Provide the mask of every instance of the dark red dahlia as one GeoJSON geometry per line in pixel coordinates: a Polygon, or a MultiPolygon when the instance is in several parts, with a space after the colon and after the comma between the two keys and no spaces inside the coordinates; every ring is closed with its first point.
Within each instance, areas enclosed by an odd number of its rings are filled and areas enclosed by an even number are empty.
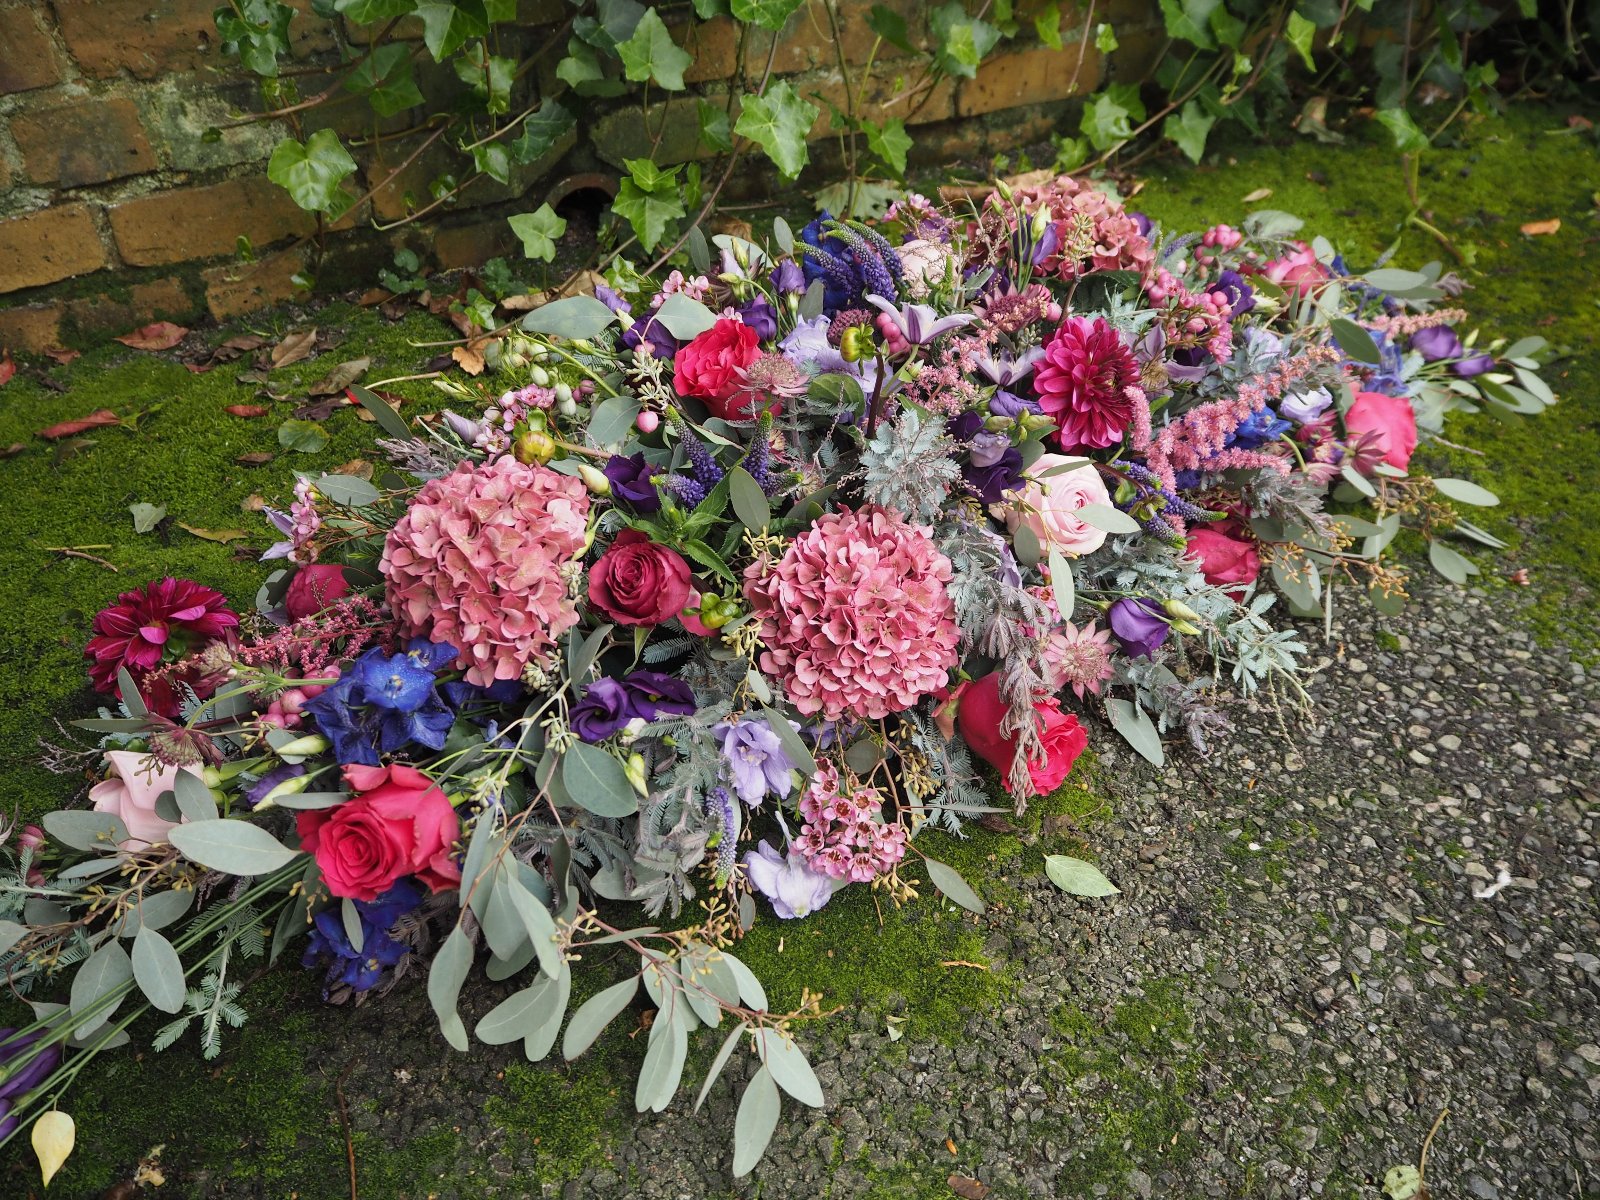
{"type": "Polygon", "coordinates": [[[1131,420],[1141,377],[1134,356],[1117,331],[1103,319],[1068,316],[1044,347],[1044,357],[1034,368],[1034,382],[1042,411],[1057,422],[1056,442],[1065,452],[1104,448],[1119,442],[1131,420]]]}
{"type": "MultiPolygon", "coordinates": [[[[150,709],[171,716],[178,712],[178,696],[167,674],[145,683],[145,677],[164,663],[173,663],[222,638],[230,638],[240,621],[220,592],[189,580],[169,577],[120,595],[117,603],[99,612],[93,623],[94,635],[85,648],[92,683],[99,692],[118,694],[117,671],[126,666],[150,709]]],[[[180,675],[203,695],[214,689],[215,681],[198,671],[194,680],[180,675]]]]}

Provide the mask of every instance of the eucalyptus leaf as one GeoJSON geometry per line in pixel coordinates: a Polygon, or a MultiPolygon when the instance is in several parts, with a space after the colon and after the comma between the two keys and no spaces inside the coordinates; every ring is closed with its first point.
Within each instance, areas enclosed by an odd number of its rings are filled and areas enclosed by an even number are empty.
{"type": "Polygon", "coordinates": [[[617,818],[626,817],[638,811],[638,794],[628,779],[622,764],[614,757],[599,748],[580,741],[572,744],[561,759],[561,780],[572,802],[599,816],[617,818]]]}
{"type": "Polygon", "coordinates": [[[407,424],[390,404],[367,388],[359,384],[352,383],[346,389],[384,432],[387,436],[407,441],[411,440],[412,435],[407,424]]]}
{"type": "Polygon", "coordinates": [[[1070,563],[1053,545],[1049,550],[1048,563],[1052,592],[1062,622],[1071,622],[1075,606],[1075,588],[1070,563]]]}
{"type": "Polygon", "coordinates": [[[1345,317],[1336,317],[1329,321],[1330,330],[1339,347],[1347,357],[1358,362],[1371,365],[1381,365],[1381,355],[1371,336],[1363,327],[1345,317]]]}
{"type": "Polygon", "coordinates": [[[263,828],[242,820],[221,819],[192,822],[174,827],[168,834],[168,840],[188,859],[202,866],[236,876],[254,876],[272,872],[294,860],[301,852],[287,848],[263,828]]]}
{"type": "Polygon", "coordinates": [[[107,1022],[121,1002],[120,997],[113,1003],[89,1013],[100,1001],[132,983],[133,971],[129,955],[119,942],[113,938],[107,940],[87,958],[74,976],[71,986],[69,1008],[76,1023],[74,1035],[82,1040],[107,1022]]]}
{"type": "Polygon", "coordinates": [[[762,704],[760,710],[770,730],[775,733],[782,745],[785,756],[794,768],[807,775],[814,774],[817,768],[814,756],[786,717],[771,706],[762,704]]]}
{"type": "Polygon", "coordinates": [[[189,909],[195,896],[192,888],[175,888],[146,895],[127,908],[112,927],[118,937],[132,937],[144,929],[161,929],[180,919],[189,909]]]}
{"type": "Polygon", "coordinates": [[[1434,477],[1433,482],[1439,493],[1450,499],[1465,504],[1482,507],[1493,507],[1499,504],[1499,498],[1492,492],[1468,480],[1450,477],[1434,477]]]}
{"type": "Polygon", "coordinates": [[[592,296],[580,295],[557,300],[535,309],[522,319],[522,327],[525,331],[556,336],[570,340],[583,340],[595,337],[613,321],[615,315],[604,303],[592,296]]]}
{"type": "Polygon", "coordinates": [[[541,968],[547,976],[556,976],[563,960],[557,943],[558,933],[555,923],[545,904],[531,893],[514,870],[502,870],[504,886],[513,908],[534,947],[541,968]]]}
{"type": "Polygon", "coordinates": [[[797,1101],[815,1108],[823,1107],[825,1101],[821,1087],[812,1068],[797,1043],[778,1030],[768,1027],[757,1031],[755,1035],[761,1057],[767,1070],[781,1089],[797,1101]]]}
{"type": "Polygon", "coordinates": [[[210,790],[199,776],[186,769],[180,769],[177,773],[174,790],[177,807],[185,819],[194,822],[217,820],[219,815],[218,808],[210,790]]]}
{"type": "Polygon", "coordinates": [[[781,1101],[778,1088],[767,1068],[763,1065],[751,1078],[741,1099],[734,1126],[734,1153],[732,1169],[734,1177],[744,1176],[751,1171],[764,1153],[776,1128],[781,1109],[781,1101]]]}
{"type": "Polygon", "coordinates": [[[1164,751],[1159,734],[1147,713],[1135,702],[1119,698],[1111,698],[1106,701],[1107,712],[1113,726],[1132,748],[1153,765],[1160,766],[1164,764],[1164,751]]]}
{"type": "Polygon", "coordinates": [[[765,494],[751,475],[741,466],[735,466],[729,473],[729,496],[734,511],[743,525],[753,533],[760,534],[771,521],[770,505],[765,494]]]}
{"type": "Polygon", "coordinates": [[[146,925],[134,939],[131,960],[134,979],[152,1006],[163,1012],[176,1013],[182,1009],[187,991],[182,963],[172,944],[160,933],[146,925]]]}
{"type": "Polygon", "coordinates": [[[495,1007],[480,1020],[474,1030],[474,1037],[488,1045],[502,1045],[523,1039],[538,1028],[548,1016],[548,1006],[555,997],[542,976],[538,983],[514,993],[495,1007]]]}
{"type": "Polygon", "coordinates": [[[609,987],[591,997],[575,1011],[565,1031],[562,1050],[564,1058],[570,1061],[588,1049],[610,1023],[631,1004],[638,991],[638,976],[636,975],[609,987]]]}
{"type": "Polygon", "coordinates": [[[427,992],[445,1039],[454,1049],[465,1052],[469,1045],[465,1027],[457,1011],[458,997],[471,965],[473,954],[472,945],[461,925],[457,924],[451,931],[435,957],[428,975],[427,992]]]}
{"type": "Polygon", "coordinates": [[[1108,505],[1096,504],[1088,504],[1079,509],[1073,514],[1084,523],[1112,534],[1129,534],[1138,532],[1141,527],[1138,521],[1130,515],[1108,505]]]}
{"type": "Polygon", "coordinates": [[[987,907],[959,872],[945,864],[925,857],[924,861],[930,880],[941,893],[958,905],[975,913],[983,914],[987,907]]]}
{"type": "Polygon", "coordinates": [[[681,1017],[682,1008],[671,1012],[661,1011],[652,1025],[647,1049],[636,1084],[635,1105],[638,1112],[662,1112],[668,1106],[680,1083],[687,1052],[687,1028],[681,1017]]]}
{"type": "Polygon", "coordinates": [[[571,992],[571,970],[563,961],[555,977],[544,976],[533,986],[552,998],[548,1003],[541,1002],[543,1018],[524,1038],[524,1056],[531,1062],[538,1062],[546,1058],[554,1045],[567,1009],[571,992]]]}
{"type": "Polygon", "coordinates": [[[1476,564],[1457,551],[1440,541],[1430,540],[1428,554],[1430,563],[1439,574],[1448,580],[1459,585],[1465,584],[1470,576],[1480,573],[1476,564]]]}
{"type": "Polygon", "coordinates": [[[657,310],[654,317],[678,341],[688,341],[713,327],[718,319],[717,314],[704,304],[683,292],[670,293],[657,310]]]}
{"type": "Polygon", "coordinates": [[[41,821],[45,832],[61,843],[74,849],[89,851],[106,850],[130,839],[130,835],[124,823],[117,815],[107,812],[72,810],[60,810],[45,814],[41,821]]]}
{"type": "Polygon", "coordinates": [[[1052,882],[1063,891],[1070,894],[1089,897],[1102,897],[1120,894],[1120,890],[1093,864],[1077,858],[1052,853],[1045,858],[1046,873],[1052,882]]]}
{"type": "Polygon", "coordinates": [[[707,1071],[695,1101],[694,1112],[699,1110],[714,1083],[719,1077],[740,1042],[749,1031],[749,1027],[741,1023],[733,1028],[729,1033],[707,1071]]]}

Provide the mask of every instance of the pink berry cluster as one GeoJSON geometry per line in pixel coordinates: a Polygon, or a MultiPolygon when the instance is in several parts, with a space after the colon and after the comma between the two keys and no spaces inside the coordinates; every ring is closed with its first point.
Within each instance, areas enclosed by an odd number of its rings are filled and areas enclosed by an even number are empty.
{"type": "Polygon", "coordinates": [[[904,826],[883,820],[882,797],[876,789],[860,785],[852,778],[842,781],[836,767],[821,763],[799,805],[804,824],[794,844],[813,868],[833,878],[855,882],[868,882],[886,875],[904,858],[907,838],[904,826]]]}
{"type": "Polygon", "coordinates": [[[1203,345],[1216,361],[1226,361],[1232,350],[1232,329],[1229,320],[1232,301],[1223,290],[1193,292],[1175,275],[1165,267],[1156,267],[1146,292],[1153,303],[1168,305],[1163,321],[1168,344],[1174,347],[1203,345]]]}

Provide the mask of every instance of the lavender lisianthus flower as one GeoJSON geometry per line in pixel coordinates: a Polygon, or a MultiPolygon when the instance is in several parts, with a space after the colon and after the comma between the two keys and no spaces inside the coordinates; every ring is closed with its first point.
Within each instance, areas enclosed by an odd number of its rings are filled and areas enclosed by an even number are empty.
{"type": "Polygon", "coordinates": [[[747,853],[743,859],[751,886],[772,903],[775,914],[781,919],[802,918],[822,908],[842,882],[812,868],[799,853],[791,849],[786,858],[763,839],[755,851],[747,853]]]}
{"type": "Polygon", "coordinates": [[[1466,352],[1458,335],[1449,327],[1440,325],[1422,329],[1411,335],[1409,342],[1409,348],[1419,353],[1428,362],[1461,358],[1466,352]]]}
{"type": "Polygon", "coordinates": [[[1451,364],[1451,369],[1458,377],[1469,378],[1482,374],[1492,369],[1494,365],[1494,359],[1488,353],[1480,353],[1451,364]]]}
{"type": "Polygon", "coordinates": [[[642,451],[629,456],[612,455],[601,471],[610,483],[613,497],[623,501],[637,513],[652,513],[659,511],[661,502],[652,478],[657,469],[647,463],[642,451]]]}
{"type": "Polygon", "coordinates": [[[784,260],[778,264],[770,274],[769,279],[774,289],[781,295],[802,293],[808,288],[805,274],[801,267],[791,260],[784,260]]]}
{"type": "Polygon", "coordinates": [[[273,790],[279,785],[293,778],[297,778],[306,774],[306,768],[302,763],[284,764],[279,765],[266,773],[258,780],[245,786],[240,792],[249,807],[253,809],[273,790]]]}
{"type": "Polygon", "coordinates": [[[643,344],[649,347],[654,357],[671,359],[679,348],[679,343],[661,322],[657,321],[652,315],[641,318],[622,334],[621,343],[631,350],[643,344]]]}
{"type": "Polygon", "coordinates": [[[763,720],[745,719],[718,723],[712,730],[721,738],[722,752],[729,765],[735,791],[744,803],[751,806],[759,804],[769,792],[785,798],[792,788],[792,771],[795,765],[788,759],[777,733],[763,720]]]}
{"type": "Polygon", "coordinates": [[[1042,411],[1036,399],[1022,396],[1004,389],[999,389],[991,397],[988,404],[990,412],[995,415],[1013,419],[1025,413],[1038,414],[1042,411]]]}
{"type": "Polygon", "coordinates": [[[1171,629],[1156,601],[1140,598],[1124,598],[1113,603],[1108,611],[1108,624],[1126,654],[1132,658],[1149,658],[1165,641],[1171,629]]]}
{"type": "Polygon", "coordinates": [[[697,707],[691,687],[685,681],[661,672],[642,670],[631,673],[621,682],[626,695],[630,718],[637,717],[649,721],[664,715],[686,716],[694,713],[697,707]]]}
{"type": "Polygon", "coordinates": [[[1332,395],[1326,387],[1319,387],[1311,390],[1289,395],[1283,398],[1278,406],[1281,415],[1301,424],[1309,424],[1322,415],[1333,403],[1332,395]]]}
{"type": "Polygon", "coordinates": [[[758,295],[740,306],[738,310],[742,322],[757,333],[758,338],[763,342],[770,342],[777,335],[777,314],[769,301],[763,296],[758,295]]]}
{"type": "Polygon", "coordinates": [[[5,1073],[0,1088],[0,1138],[7,1136],[18,1126],[19,1118],[10,1114],[21,1104],[28,1094],[41,1084],[60,1063],[62,1054],[59,1043],[54,1043],[38,1050],[30,1050],[46,1031],[19,1034],[15,1028],[0,1028],[0,1072],[5,1073]]]}
{"type": "Polygon", "coordinates": [[[612,312],[622,316],[632,316],[632,305],[620,294],[605,284],[596,284],[594,296],[607,306],[612,312]]]}

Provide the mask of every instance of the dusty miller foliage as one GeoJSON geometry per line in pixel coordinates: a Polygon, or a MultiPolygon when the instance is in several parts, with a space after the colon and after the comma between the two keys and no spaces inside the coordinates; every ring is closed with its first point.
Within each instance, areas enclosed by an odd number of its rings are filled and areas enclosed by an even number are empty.
{"type": "Polygon", "coordinates": [[[861,449],[859,474],[863,498],[869,503],[897,512],[917,524],[930,524],[937,520],[959,475],[959,466],[951,454],[952,444],[945,434],[944,421],[907,405],[893,421],[884,423],[861,449]]]}

